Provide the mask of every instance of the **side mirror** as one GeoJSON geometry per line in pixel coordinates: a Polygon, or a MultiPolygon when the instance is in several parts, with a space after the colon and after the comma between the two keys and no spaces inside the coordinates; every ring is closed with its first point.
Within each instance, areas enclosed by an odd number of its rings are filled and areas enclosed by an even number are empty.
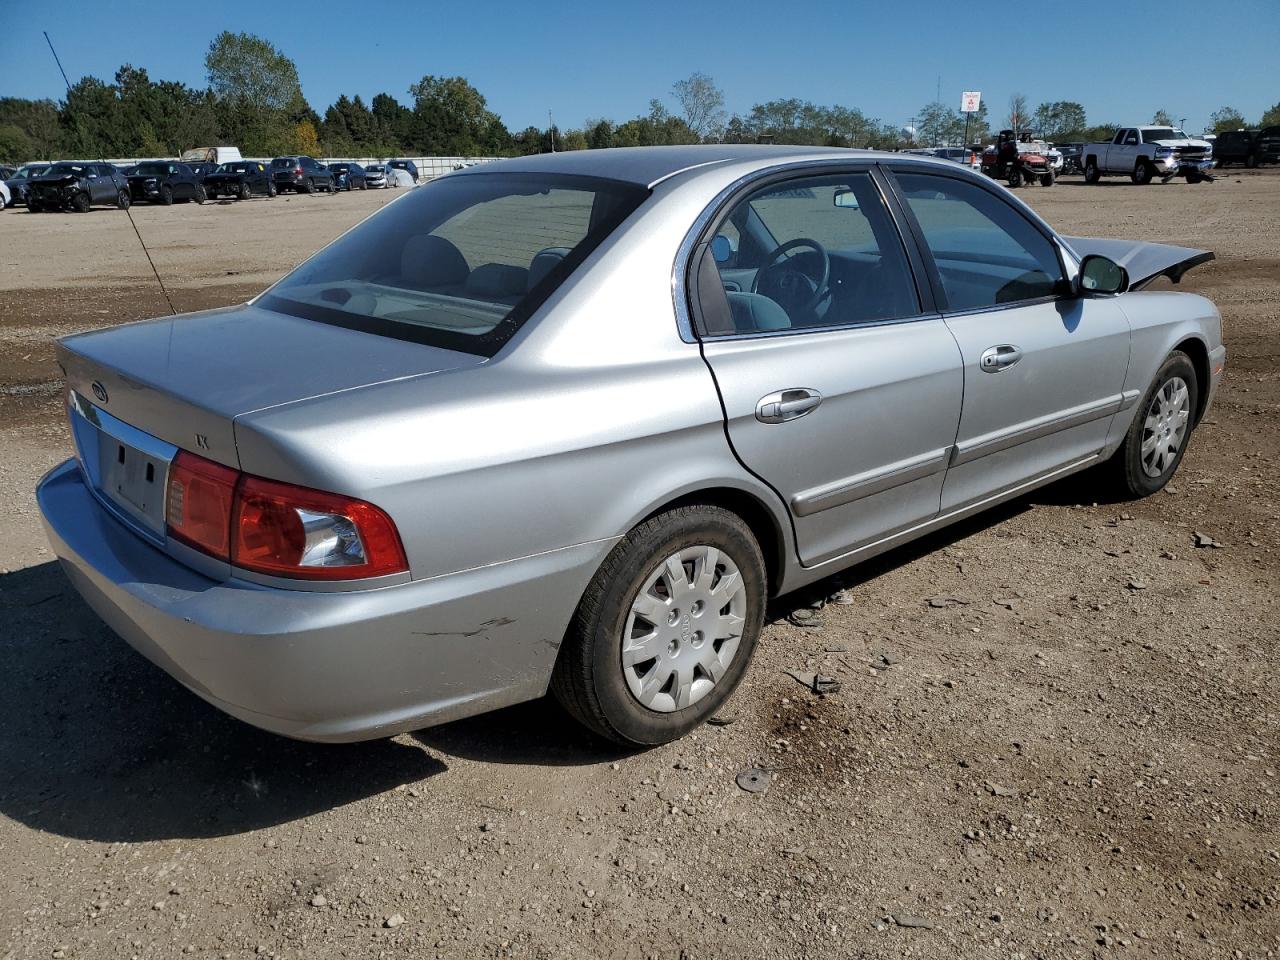
{"type": "Polygon", "coordinates": [[[853,191],[848,189],[839,189],[834,192],[833,203],[836,208],[852,209],[861,209],[857,198],[853,191]]]}
{"type": "Polygon", "coordinates": [[[1082,293],[1119,294],[1125,292],[1129,286],[1129,278],[1126,270],[1105,256],[1097,255],[1088,255],[1080,263],[1077,285],[1082,293]]]}

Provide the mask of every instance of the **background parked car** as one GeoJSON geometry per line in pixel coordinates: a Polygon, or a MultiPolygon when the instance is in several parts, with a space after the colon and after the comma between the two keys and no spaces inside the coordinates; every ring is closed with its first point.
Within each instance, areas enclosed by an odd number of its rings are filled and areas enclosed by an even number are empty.
{"type": "Polygon", "coordinates": [[[367,186],[373,188],[385,188],[389,186],[387,171],[384,165],[380,164],[371,164],[364,168],[366,177],[367,186]]]}
{"type": "Polygon", "coordinates": [[[248,199],[255,194],[274,197],[276,192],[270,169],[263,162],[242,160],[222,164],[204,178],[204,187],[207,198],[214,199],[220,196],[233,197],[238,200],[248,199]]]}
{"type": "Polygon", "coordinates": [[[328,164],[328,168],[334,177],[335,189],[340,190],[344,189],[349,191],[357,188],[363,190],[368,188],[366,170],[358,163],[341,162],[328,164]]]}
{"type": "Polygon", "coordinates": [[[402,170],[408,173],[413,183],[416,184],[419,180],[419,171],[415,164],[412,160],[400,159],[387,160],[387,166],[393,169],[402,170]]]}
{"type": "Polygon", "coordinates": [[[206,196],[202,181],[203,177],[195,173],[190,165],[178,162],[160,161],[150,161],[138,164],[133,173],[128,179],[129,192],[133,200],[156,202],[166,205],[172,204],[175,200],[204,202],[206,196]]]}
{"type": "Polygon", "coordinates": [[[49,168],[49,164],[28,164],[20,167],[5,177],[4,181],[9,193],[9,205],[15,206],[26,203],[27,189],[30,180],[47,172],[49,168]]]}
{"type": "Polygon", "coordinates": [[[0,165],[0,181],[8,180],[16,172],[16,168],[0,165]]]}
{"type": "Polygon", "coordinates": [[[1268,163],[1280,163],[1280,126],[1270,126],[1262,129],[1254,142],[1259,164],[1268,163]]]}
{"type": "Polygon", "coordinates": [[[4,180],[0,180],[0,210],[7,208],[11,203],[11,195],[8,186],[4,180]]]}
{"type": "Polygon", "coordinates": [[[1081,160],[1084,144],[1083,142],[1056,145],[1057,150],[1061,153],[1063,162],[1061,173],[1079,173],[1083,171],[1081,160]]]}
{"type": "Polygon", "coordinates": [[[87,212],[92,205],[109,205],[127,209],[130,204],[128,182],[114,166],[106,163],[60,162],[52,165],[44,174],[28,181],[27,204],[30,213],[58,209],[70,209],[76,212],[87,212]]]}
{"type": "Polygon", "coordinates": [[[309,156],[284,156],[275,158],[271,162],[272,179],[278,191],[289,190],[302,193],[310,193],[316,190],[334,191],[334,182],[333,175],[326,166],[309,156]]]}

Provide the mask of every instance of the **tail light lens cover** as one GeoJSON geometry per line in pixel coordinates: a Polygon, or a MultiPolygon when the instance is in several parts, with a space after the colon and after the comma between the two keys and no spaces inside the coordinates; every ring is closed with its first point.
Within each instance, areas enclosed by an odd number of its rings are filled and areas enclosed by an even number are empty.
{"type": "Polygon", "coordinates": [[[166,514],[169,534],[179,541],[240,568],[267,575],[306,580],[350,580],[384,576],[408,571],[407,559],[395,525],[383,510],[362,500],[244,474],[182,450],[170,467],[166,514]]]}

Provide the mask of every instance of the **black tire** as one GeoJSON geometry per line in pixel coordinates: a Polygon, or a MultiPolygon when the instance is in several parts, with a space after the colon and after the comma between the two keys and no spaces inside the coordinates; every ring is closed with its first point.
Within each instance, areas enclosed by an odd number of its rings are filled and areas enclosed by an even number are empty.
{"type": "Polygon", "coordinates": [[[1251,154],[1246,157],[1245,164],[1247,168],[1252,169],[1258,167],[1258,160],[1257,155],[1251,154]]]}
{"type": "Polygon", "coordinates": [[[207,198],[207,194],[202,184],[198,184],[195,188],[193,198],[199,204],[203,204],[207,198]]]}
{"type": "Polygon", "coordinates": [[[362,179],[360,183],[360,189],[363,191],[368,189],[367,179],[362,179]]]}
{"type": "Polygon", "coordinates": [[[1188,445],[1195,425],[1201,387],[1193,364],[1188,356],[1180,351],[1174,351],[1166,358],[1137,407],[1133,420],[1122,444],[1105,466],[1119,495],[1131,498],[1146,497],[1161,490],[1175,474],[1188,445]],[[1157,395],[1166,385],[1177,378],[1186,384],[1188,392],[1188,419],[1185,432],[1176,453],[1157,476],[1152,476],[1143,464],[1142,447],[1150,433],[1147,427],[1148,414],[1152,411],[1157,395]]]}
{"type": "Polygon", "coordinates": [[[1140,159],[1137,162],[1131,175],[1132,183],[1139,185],[1146,185],[1150,183],[1154,175],[1154,169],[1148,161],[1140,159]]]}
{"type": "Polygon", "coordinates": [[[1094,158],[1090,158],[1087,162],[1084,168],[1084,176],[1086,183],[1095,184],[1099,183],[1101,179],[1101,172],[1094,158]]]}
{"type": "Polygon", "coordinates": [[[1054,185],[1055,181],[1055,174],[1051,171],[1040,175],[1039,182],[1042,187],[1050,187],[1054,185]]]}
{"type": "Polygon", "coordinates": [[[1010,189],[1019,189],[1023,184],[1023,175],[1021,170],[1016,167],[1012,167],[1009,172],[1007,179],[1008,185],[1010,189]]]}
{"type": "Polygon", "coordinates": [[[278,192],[274,182],[269,182],[267,190],[267,197],[271,198],[276,196],[278,192]]]}
{"type": "Polygon", "coordinates": [[[161,191],[160,202],[164,205],[169,206],[174,203],[174,198],[172,188],[167,184],[162,186],[161,191]]]}
{"type": "Polygon", "coordinates": [[[72,210],[77,213],[87,213],[91,208],[91,200],[88,194],[84,192],[78,192],[73,197],[70,204],[72,210]]]}
{"type": "MultiPolygon", "coordinates": [[[[641,523],[613,548],[586,590],[573,619],[555,667],[551,687],[556,698],[575,719],[607,739],[629,746],[653,746],[678,739],[713,715],[736,688],[748,668],[763,623],[766,595],[766,569],[760,547],[744,520],[719,506],[691,505],[670,510],[641,523]],[[630,690],[621,660],[622,637],[632,605],[645,582],[667,558],[680,551],[700,546],[713,547],[737,566],[745,594],[743,622],[737,649],[715,684],[689,706],[664,712],[643,705],[630,690]]],[[[686,615],[682,622],[687,629],[691,619],[686,615]]]]}
{"type": "Polygon", "coordinates": [[[294,189],[296,192],[305,193],[311,193],[313,189],[313,183],[310,181],[306,181],[296,185],[294,189]]]}
{"type": "Polygon", "coordinates": [[[119,209],[126,210],[131,206],[131,196],[127,190],[119,190],[117,197],[117,206],[119,209]]]}
{"type": "Polygon", "coordinates": [[[237,199],[244,200],[249,200],[251,197],[251,189],[248,183],[246,182],[241,184],[237,193],[237,199]]]}
{"type": "Polygon", "coordinates": [[[29,196],[26,201],[28,212],[33,213],[39,213],[44,212],[44,208],[42,204],[33,197],[29,196]]]}

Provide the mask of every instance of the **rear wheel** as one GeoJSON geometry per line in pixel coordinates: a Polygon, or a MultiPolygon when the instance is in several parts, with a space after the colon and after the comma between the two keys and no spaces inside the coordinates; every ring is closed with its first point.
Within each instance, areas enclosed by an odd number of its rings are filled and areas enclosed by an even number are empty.
{"type": "Polygon", "coordinates": [[[1139,185],[1145,185],[1150,183],[1153,177],[1154,171],[1150,163],[1144,160],[1138,160],[1131,175],[1132,182],[1139,185]]]}
{"type": "Polygon", "coordinates": [[[1174,475],[1189,442],[1199,398],[1199,385],[1193,364],[1185,353],[1174,350],[1162,365],[1141,403],[1122,444],[1108,464],[1114,480],[1122,493],[1132,497],[1144,497],[1159,491],[1174,475]]]}
{"type": "Polygon", "coordinates": [[[161,187],[161,194],[160,201],[164,206],[172,205],[174,201],[173,189],[167,184],[161,187]]]}
{"type": "Polygon", "coordinates": [[[89,211],[91,207],[91,201],[89,195],[84,192],[79,192],[71,199],[71,208],[77,213],[85,213],[89,211]]]}
{"type": "Polygon", "coordinates": [[[738,516],[714,505],[690,505],[665,512],[645,521],[613,548],[583,596],[556,665],[551,687],[557,698],[575,718],[604,737],[622,744],[648,746],[676,740],[712,716],[731,694],[747,670],[763,621],[766,586],[764,557],[749,528],[738,516]]]}
{"type": "Polygon", "coordinates": [[[1008,185],[1011,189],[1017,189],[1021,187],[1023,183],[1023,175],[1021,170],[1015,166],[1010,169],[1007,179],[1008,185]]]}
{"type": "Polygon", "coordinates": [[[241,200],[247,200],[251,198],[251,189],[248,183],[246,182],[241,184],[237,193],[237,198],[241,200]]]}
{"type": "Polygon", "coordinates": [[[1092,184],[1096,184],[1100,182],[1101,173],[1099,168],[1095,159],[1091,158],[1087,161],[1084,170],[1084,177],[1086,182],[1092,184]]]}
{"type": "Polygon", "coordinates": [[[1258,160],[1257,155],[1251,154],[1246,157],[1245,163],[1246,167],[1252,169],[1258,167],[1258,160]]]}

